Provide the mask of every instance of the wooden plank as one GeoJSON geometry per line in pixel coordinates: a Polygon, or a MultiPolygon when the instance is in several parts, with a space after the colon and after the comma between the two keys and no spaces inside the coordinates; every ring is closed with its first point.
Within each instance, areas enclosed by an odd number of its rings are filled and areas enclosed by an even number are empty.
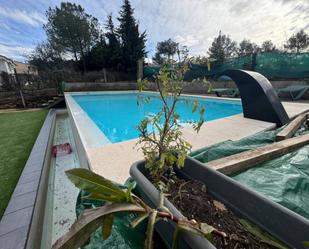
{"type": "Polygon", "coordinates": [[[227,175],[242,171],[255,166],[262,163],[273,159],[279,157],[308,144],[309,144],[309,134],[301,136],[292,138],[261,147],[253,150],[247,151],[237,154],[216,160],[205,163],[209,166],[227,175]]]}
{"type": "Polygon", "coordinates": [[[308,114],[302,114],[298,116],[287,125],[283,130],[278,133],[276,137],[276,141],[281,141],[292,137],[298,129],[304,122],[307,118],[308,114]]]}

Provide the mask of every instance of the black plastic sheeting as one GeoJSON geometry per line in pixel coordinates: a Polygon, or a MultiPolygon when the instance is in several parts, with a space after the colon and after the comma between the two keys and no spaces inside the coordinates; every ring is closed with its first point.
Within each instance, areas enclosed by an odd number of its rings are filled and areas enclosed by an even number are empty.
{"type": "MultiPolygon", "coordinates": [[[[262,164],[255,167],[231,176],[235,180],[242,183],[261,194],[299,214],[308,219],[309,219],[309,146],[305,146],[298,150],[262,164]]],[[[226,141],[212,146],[206,147],[192,153],[191,156],[196,159],[204,163],[224,157],[245,151],[266,145],[274,142],[276,134],[282,129],[277,129],[279,130],[262,132],[252,136],[236,141],[226,141]]],[[[298,131],[297,136],[308,132],[307,128],[303,127],[298,131]]]]}

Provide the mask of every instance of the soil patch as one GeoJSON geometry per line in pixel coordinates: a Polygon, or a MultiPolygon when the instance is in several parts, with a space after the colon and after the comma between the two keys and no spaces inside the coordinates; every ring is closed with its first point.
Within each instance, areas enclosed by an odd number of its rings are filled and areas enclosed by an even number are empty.
{"type": "Polygon", "coordinates": [[[277,248],[262,242],[262,240],[249,232],[240,224],[239,219],[236,215],[226,208],[224,204],[214,199],[208,192],[205,185],[196,181],[187,181],[179,179],[172,185],[169,192],[170,196],[168,198],[182,213],[185,216],[189,219],[194,219],[199,222],[205,222],[219,230],[225,232],[228,236],[228,238],[224,239],[219,235],[213,234],[213,239],[212,243],[218,248],[225,248],[232,249],[241,248],[252,249],[277,248]]]}

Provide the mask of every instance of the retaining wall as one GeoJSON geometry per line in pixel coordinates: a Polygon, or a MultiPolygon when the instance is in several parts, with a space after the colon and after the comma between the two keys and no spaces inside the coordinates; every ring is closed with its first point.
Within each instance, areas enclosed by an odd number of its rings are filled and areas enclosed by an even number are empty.
{"type": "MultiPolygon", "coordinates": [[[[85,82],[72,82],[70,83],[65,83],[65,91],[69,92],[80,91],[101,91],[122,90],[137,90],[137,86],[136,82],[113,82],[107,83],[85,82]]],[[[205,85],[198,82],[192,82],[190,83],[186,83],[186,86],[184,88],[184,93],[203,94],[208,94],[208,85],[205,85]]],[[[285,81],[271,81],[271,82],[275,89],[278,89],[286,87],[290,85],[307,85],[306,81],[287,80],[285,81]]],[[[232,81],[212,81],[211,84],[212,88],[236,88],[236,84],[232,81]]],[[[156,88],[154,83],[150,83],[148,90],[156,91],[156,88]]],[[[302,97],[305,99],[309,99],[309,91],[302,97]]],[[[289,98],[289,94],[281,96],[289,98]]]]}

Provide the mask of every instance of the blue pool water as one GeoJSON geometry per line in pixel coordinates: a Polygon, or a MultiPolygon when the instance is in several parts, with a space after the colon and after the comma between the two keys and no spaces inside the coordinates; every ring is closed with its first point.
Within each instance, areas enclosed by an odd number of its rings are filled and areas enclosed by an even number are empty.
{"type": "MultiPolygon", "coordinates": [[[[129,93],[105,94],[99,94],[73,95],[74,99],[88,115],[101,130],[109,140],[113,143],[124,141],[138,137],[138,133],[136,127],[145,116],[146,115],[152,113],[157,113],[161,107],[161,103],[158,95],[150,93],[129,93]],[[138,102],[138,96],[149,96],[151,101],[147,103],[138,102]]],[[[191,108],[185,104],[186,99],[196,99],[206,108],[204,119],[207,121],[213,120],[241,113],[242,111],[242,106],[240,102],[236,101],[219,100],[215,99],[183,96],[178,104],[176,109],[178,114],[180,114],[181,122],[185,123],[190,120],[199,120],[199,113],[192,113],[191,108]]]]}

